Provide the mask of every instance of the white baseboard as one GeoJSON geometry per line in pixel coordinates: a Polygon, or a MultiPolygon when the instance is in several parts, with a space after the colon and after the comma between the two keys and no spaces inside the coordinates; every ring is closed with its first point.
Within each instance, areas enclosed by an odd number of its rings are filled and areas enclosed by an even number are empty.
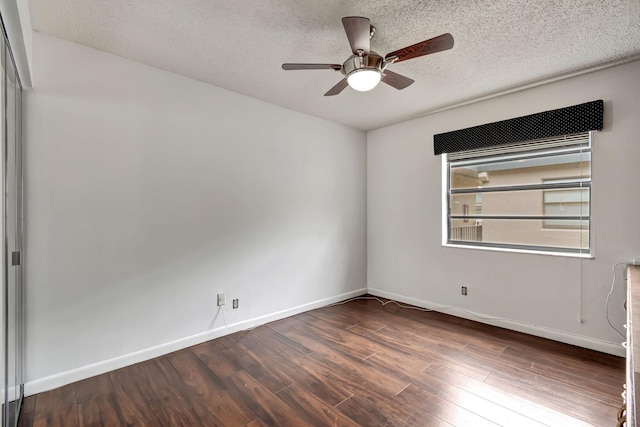
{"type": "Polygon", "coordinates": [[[458,307],[447,306],[374,288],[362,288],[360,289],[247,320],[210,330],[184,338],[142,350],[31,381],[25,383],[24,393],[28,396],[60,387],[78,381],[160,356],[236,332],[288,317],[368,293],[372,295],[382,297],[475,321],[550,339],[623,357],[626,353],[620,344],[595,339],[539,326],[472,312],[458,307]]]}
{"type": "Polygon", "coordinates": [[[549,339],[598,351],[618,356],[625,357],[625,350],[620,343],[599,340],[584,336],[556,330],[526,323],[473,312],[459,307],[446,306],[428,301],[418,299],[373,288],[368,288],[368,293],[372,295],[390,299],[462,318],[479,322],[549,339]]]}
{"type": "Polygon", "coordinates": [[[153,347],[142,350],[56,374],[25,383],[24,394],[28,396],[50,390],[78,381],[170,353],[242,330],[254,327],[338,302],[368,293],[366,287],[356,290],[269,314],[210,330],[153,347]]]}

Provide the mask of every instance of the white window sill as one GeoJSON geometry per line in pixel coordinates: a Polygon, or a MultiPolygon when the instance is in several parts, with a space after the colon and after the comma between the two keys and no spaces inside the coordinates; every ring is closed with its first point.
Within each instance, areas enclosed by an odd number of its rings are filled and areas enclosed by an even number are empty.
{"type": "Polygon", "coordinates": [[[559,252],[547,251],[531,250],[511,248],[506,248],[482,246],[464,245],[457,244],[443,243],[442,246],[447,247],[463,249],[478,250],[500,252],[517,253],[539,255],[543,255],[561,257],[579,258],[588,259],[594,259],[596,256],[592,253],[581,253],[559,252]]]}

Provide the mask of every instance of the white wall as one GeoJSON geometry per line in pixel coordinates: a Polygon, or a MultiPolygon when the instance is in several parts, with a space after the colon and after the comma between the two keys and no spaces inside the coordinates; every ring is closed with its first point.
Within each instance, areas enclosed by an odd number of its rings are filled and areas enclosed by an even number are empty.
{"type": "MultiPolygon", "coordinates": [[[[371,293],[387,296],[458,315],[622,355],[621,337],[609,327],[605,317],[605,300],[611,284],[613,264],[640,257],[640,198],[638,188],[640,175],[640,61],[428,116],[369,132],[368,137],[367,213],[368,217],[368,286],[371,293]],[[605,100],[605,130],[594,135],[592,209],[595,259],[584,259],[451,248],[441,246],[442,210],[442,184],[441,157],[433,155],[433,135],[439,133],[573,105],[598,99],[605,100]],[[469,286],[469,296],[460,296],[461,285],[469,286]]],[[[621,331],[625,315],[623,307],[625,284],[621,273],[625,267],[617,266],[618,278],[611,302],[611,318],[621,331]]]]}
{"type": "Polygon", "coordinates": [[[216,309],[215,294],[225,291],[227,298],[226,322],[240,327],[261,323],[366,291],[366,133],[292,111],[35,32],[33,39],[34,88],[26,93],[26,169],[27,395],[230,332],[216,309]],[[231,310],[231,299],[240,299],[240,309],[231,310]]]}

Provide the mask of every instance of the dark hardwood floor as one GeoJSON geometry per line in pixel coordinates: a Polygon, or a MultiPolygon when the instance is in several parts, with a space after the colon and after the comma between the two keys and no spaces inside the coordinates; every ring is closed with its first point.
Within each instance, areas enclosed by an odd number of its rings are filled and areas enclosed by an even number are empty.
{"type": "Polygon", "coordinates": [[[614,426],[624,379],[624,359],[434,312],[420,312],[370,300],[362,300],[315,310],[215,340],[25,399],[19,426],[257,426],[543,426],[614,426]]]}

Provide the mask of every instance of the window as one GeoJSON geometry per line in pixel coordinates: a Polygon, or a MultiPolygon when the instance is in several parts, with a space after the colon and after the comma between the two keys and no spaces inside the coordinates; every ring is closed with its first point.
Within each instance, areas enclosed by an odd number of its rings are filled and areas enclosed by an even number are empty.
{"type": "MultiPolygon", "coordinates": [[[[582,185],[576,188],[548,189],[544,191],[543,199],[544,209],[544,215],[548,217],[568,215],[584,218],[589,216],[590,190],[582,185]]],[[[544,219],[544,228],[553,228],[576,229],[588,227],[587,220],[569,220],[559,221],[555,219],[544,219]]],[[[580,178],[564,179],[549,179],[543,180],[544,184],[563,183],[581,183],[590,178],[581,176],[580,178]]]]}
{"type": "Polygon", "coordinates": [[[446,156],[447,180],[446,193],[447,243],[476,247],[491,247],[567,253],[590,253],[591,151],[591,133],[583,133],[572,136],[512,144],[451,153],[446,156]]]}

